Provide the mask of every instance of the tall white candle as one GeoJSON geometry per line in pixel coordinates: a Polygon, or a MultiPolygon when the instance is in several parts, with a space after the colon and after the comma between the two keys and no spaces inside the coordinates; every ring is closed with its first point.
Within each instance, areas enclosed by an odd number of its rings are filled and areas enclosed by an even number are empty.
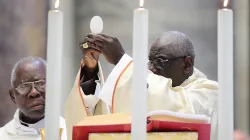
{"type": "Polygon", "coordinates": [[[61,83],[62,71],[62,67],[63,37],[63,14],[59,9],[58,11],[59,4],[59,0],[57,0],[55,4],[55,10],[53,10],[49,11],[48,16],[48,26],[47,47],[47,64],[46,85],[46,101],[45,122],[45,139],[48,140],[59,140],[59,126],[60,106],[60,102],[62,90],[61,83]]]}
{"type": "Polygon", "coordinates": [[[146,81],[148,68],[147,64],[148,58],[148,10],[144,8],[143,7],[143,0],[140,0],[140,8],[134,10],[133,21],[133,48],[134,68],[132,82],[132,136],[132,140],[146,140],[146,131],[147,99],[147,83],[146,81]]]}
{"type": "Polygon", "coordinates": [[[218,117],[218,140],[233,140],[234,120],[234,108],[233,103],[234,99],[233,98],[234,94],[233,81],[233,13],[231,9],[226,8],[228,4],[228,0],[224,0],[224,6],[225,8],[218,10],[218,80],[219,84],[218,117]]]}

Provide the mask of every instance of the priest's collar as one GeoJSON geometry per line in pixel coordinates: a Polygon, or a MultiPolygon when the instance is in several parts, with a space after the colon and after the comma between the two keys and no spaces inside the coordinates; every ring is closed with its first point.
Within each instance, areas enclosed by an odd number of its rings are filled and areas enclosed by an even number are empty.
{"type": "Polygon", "coordinates": [[[14,115],[14,117],[12,121],[5,125],[7,126],[5,127],[7,132],[10,133],[18,135],[40,135],[40,128],[44,128],[44,119],[41,120],[36,123],[32,124],[27,123],[23,122],[19,119],[19,111],[21,110],[17,109],[14,115]]]}

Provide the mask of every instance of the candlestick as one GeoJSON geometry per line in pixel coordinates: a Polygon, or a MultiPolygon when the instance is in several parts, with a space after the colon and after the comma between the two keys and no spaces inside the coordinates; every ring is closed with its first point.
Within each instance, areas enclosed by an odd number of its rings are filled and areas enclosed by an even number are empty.
{"type": "Polygon", "coordinates": [[[147,63],[148,59],[148,10],[144,8],[143,7],[143,0],[140,0],[140,8],[134,10],[133,23],[133,56],[134,60],[133,65],[134,68],[132,82],[132,140],[146,140],[146,127],[147,107],[147,81],[146,83],[148,67],[147,63]]]}
{"type": "Polygon", "coordinates": [[[226,8],[228,4],[228,0],[225,0],[223,4],[225,8],[218,10],[218,77],[219,87],[218,120],[218,140],[233,140],[234,120],[234,116],[233,118],[234,113],[233,98],[233,85],[233,31],[233,13],[231,9],[226,8]]]}
{"type": "Polygon", "coordinates": [[[59,129],[60,103],[60,99],[62,92],[61,82],[63,81],[61,80],[62,74],[62,67],[63,39],[63,12],[59,10],[58,11],[59,4],[59,0],[57,0],[55,4],[55,9],[48,12],[48,20],[47,53],[47,63],[46,84],[46,100],[45,121],[45,132],[46,134],[45,139],[48,140],[59,140],[59,129]]]}

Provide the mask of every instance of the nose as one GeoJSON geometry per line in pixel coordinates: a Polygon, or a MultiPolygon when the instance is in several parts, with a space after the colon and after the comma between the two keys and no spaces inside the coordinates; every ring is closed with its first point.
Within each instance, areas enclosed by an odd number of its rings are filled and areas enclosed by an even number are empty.
{"type": "Polygon", "coordinates": [[[39,91],[38,92],[34,86],[33,86],[29,94],[28,93],[28,98],[38,98],[42,95],[41,94],[39,91]]]}
{"type": "Polygon", "coordinates": [[[154,73],[158,72],[157,71],[155,67],[154,68],[153,64],[148,64],[148,69],[154,73]]]}

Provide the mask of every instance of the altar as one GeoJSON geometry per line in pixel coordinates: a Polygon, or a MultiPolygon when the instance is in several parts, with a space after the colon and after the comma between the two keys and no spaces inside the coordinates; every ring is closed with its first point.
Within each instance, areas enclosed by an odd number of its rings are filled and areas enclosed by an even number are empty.
{"type": "MultiPolygon", "coordinates": [[[[147,140],[206,140],[210,140],[210,132],[211,126],[210,128],[209,118],[201,115],[190,115],[184,117],[182,113],[177,113],[173,115],[171,113],[173,112],[164,112],[164,115],[153,115],[148,117],[146,125],[147,127],[147,132],[146,134],[147,140]]],[[[124,113],[114,113],[116,114],[101,115],[89,117],[84,118],[79,124],[73,127],[73,140],[131,140],[131,122],[132,118],[130,114],[124,113]]]]}

